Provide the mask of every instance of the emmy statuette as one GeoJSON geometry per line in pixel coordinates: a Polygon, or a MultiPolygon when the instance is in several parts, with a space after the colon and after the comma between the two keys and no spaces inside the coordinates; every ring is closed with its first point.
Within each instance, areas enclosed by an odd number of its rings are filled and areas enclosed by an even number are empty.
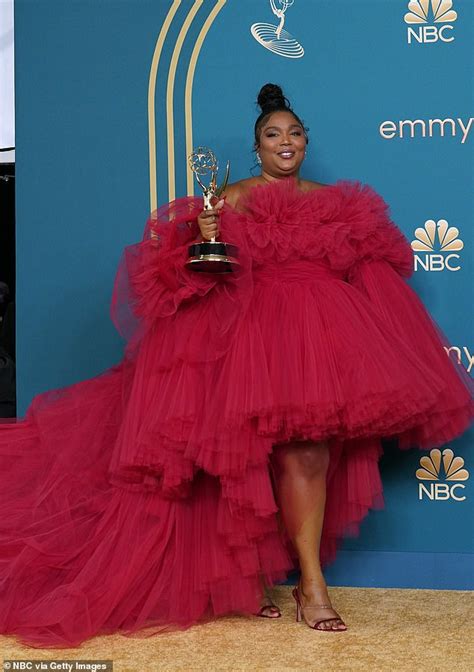
{"type": "MultiPolygon", "coordinates": [[[[232,272],[241,263],[237,260],[238,252],[237,246],[221,241],[216,241],[214,236],[210,241],[194,243],[188,248],[189,257],[186,264],[191,270],[201,272],[224,273],[232,272]]],[[[222,194],[227,184],[229,175],[229,162],[227,162],[226,173],[223,183],[217,188],[216,180],[218,169],[218,163],[213,151],[205,147],[198,147],[188,156],[189,164],[203,192],[204,210],[212,209],[211,199],[222,194]],[[209,184],[205,185],[201,178],[210,173],[211,177],[209,184]]]]}

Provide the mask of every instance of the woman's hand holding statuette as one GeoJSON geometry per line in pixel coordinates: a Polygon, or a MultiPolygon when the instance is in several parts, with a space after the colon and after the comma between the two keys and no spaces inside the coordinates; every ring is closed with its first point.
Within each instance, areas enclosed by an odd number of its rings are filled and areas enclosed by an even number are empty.
{"type": "Polygon", "coordinates": [[[218,224],[220,211],[224,205],[225,201],[223,197],[214,205],[213,209],[203,210],[198,216],[198,223],[201,234],[204,240],[210,240],[218,235],[218,224]]]}

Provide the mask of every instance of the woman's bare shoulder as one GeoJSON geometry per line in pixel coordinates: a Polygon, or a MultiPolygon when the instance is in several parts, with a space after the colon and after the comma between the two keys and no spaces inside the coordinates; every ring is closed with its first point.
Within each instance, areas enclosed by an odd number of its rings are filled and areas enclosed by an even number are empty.
{"type": "Polygon", "coordinates": [[[226,198],[226,202],[233,207],[235,207],[242,196],[253,186],[259,183],[258,179],[254,177],[249,177],[251,178],[246,178],[227,185],[224,193],[226,198]]]}

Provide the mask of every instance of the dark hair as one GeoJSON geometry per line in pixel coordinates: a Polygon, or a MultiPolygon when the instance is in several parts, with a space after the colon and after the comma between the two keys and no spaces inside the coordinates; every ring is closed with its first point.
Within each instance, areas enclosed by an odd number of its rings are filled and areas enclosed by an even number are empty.
{"type": "Polygon", "coordinates": [[[309,141],[307,133],[308,130],[304,125],[302,121],[292,109],[289,101],[284,95],[280,86],[271,83],[267,83],[261,88],[257,98],[257,103],[261,109],[261,113],[256,120],[254,129],[255,143],[256,147],[260,142],[261,129],[271,114],[280,111],[286,111],[291,113],[297,122],[303,129],[307,145],[309,141]]]}

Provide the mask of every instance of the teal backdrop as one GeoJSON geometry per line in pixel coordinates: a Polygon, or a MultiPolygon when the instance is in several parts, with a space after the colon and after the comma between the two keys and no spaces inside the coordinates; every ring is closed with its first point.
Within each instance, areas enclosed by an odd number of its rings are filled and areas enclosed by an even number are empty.
{"type": "MultiPolygon", "coordinates": [[[[425,16],[408,16],[408,2],[396,0],[297,0],[285,9],[286,44],[292,55],[299,46],[305,53],[296,59],[273,51],[253,37],[251,26],[265,23],[279,25],[268,0],[188,1],[128,0],[45,0],[37,3],[15,0],[17,183],[17,363],[19,415],[23,415],[35,394],[96,375],[121,359],[123,344],[109,319],[109,305],[116,266],[124,246],[140,239],[150,206],[148,95],[151,65],[160,30],[170,20],[158,67],[155,96],[156,184],[158,204],[168,201],[169,111],[168,79],[178,41],[182,38],[171,102],[174,123],[173,144],[176,164],[173,179],[177,197],[186,193],[186,79],[193,50],[204,26],[210,25],[198,56],[192,90],[192,128],[194,144],[212,145],[221,161],[231,160],[233,181],[256,172],[252,144],[256,94],[264,82],[278,82],[309,129],[310,141],[303,176],[327,183],[349,177],[370,183],[390,203],[393,218],[411,241],[428,220],[446,219],[464,245],[460,250],[417,250],[416,271],[411,282],[454,347],[450,354],[474,373],[472,331],[473,217],[474,213],[472,144],[474,8],[471,1],[444,2],[442,15],[435,0],[425,16]]],[[[473,588],[473,512],[470,479],[453,488],[441,473],[437,483],[419,482],[415,475],[422,452],[415,450],[403,453],[388,445],[381,463],[386,509],[369,513],[357,539],[346,539],[335,563],[326,569],[329,584],[392,587],[473,588]]],[[[472,471],[472,431],[448,446],[472,471]]]]}

